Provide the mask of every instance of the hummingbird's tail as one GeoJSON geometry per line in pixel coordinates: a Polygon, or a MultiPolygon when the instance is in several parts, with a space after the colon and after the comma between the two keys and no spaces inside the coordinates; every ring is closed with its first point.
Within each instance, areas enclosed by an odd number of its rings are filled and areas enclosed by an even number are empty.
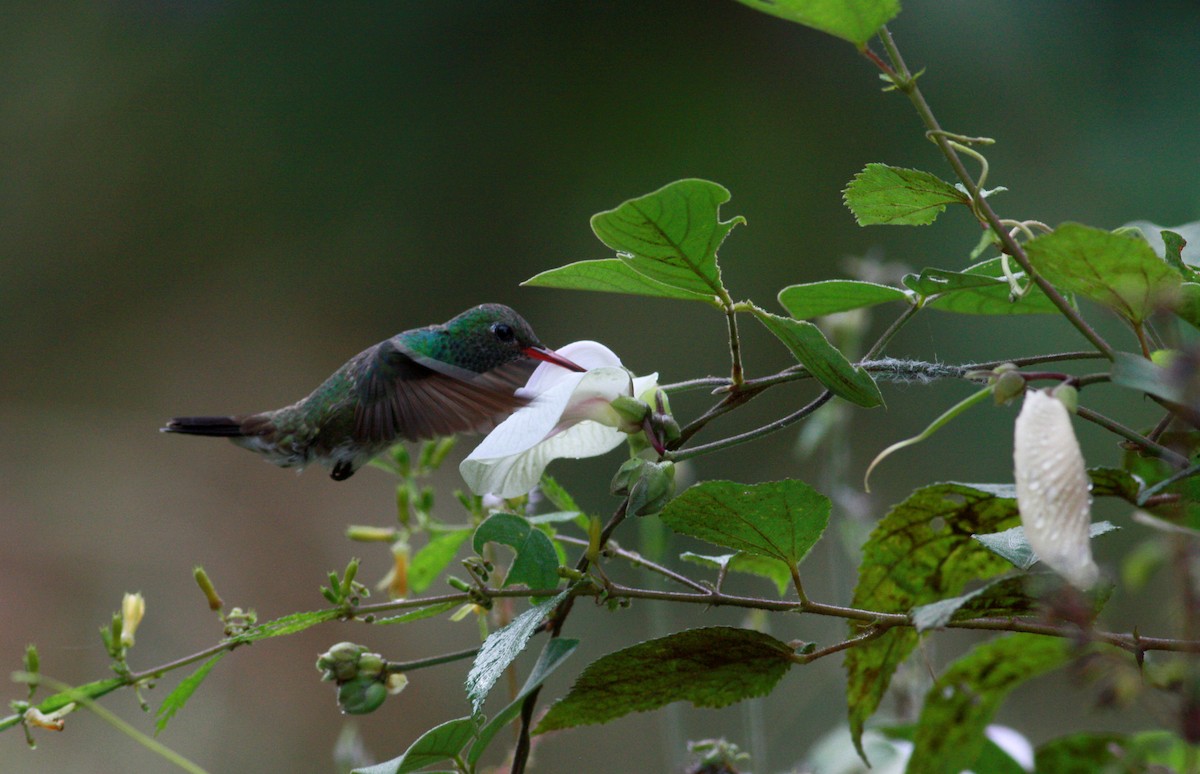
{"type": "Polygon", "coordinates": [[[238,437],[250,434],[246,430],[244,426],[244,418],[227,416],[202,416],[198,417],[178,417],[170,419],[160,431],[196,435],[226,437],[238,437]]]}

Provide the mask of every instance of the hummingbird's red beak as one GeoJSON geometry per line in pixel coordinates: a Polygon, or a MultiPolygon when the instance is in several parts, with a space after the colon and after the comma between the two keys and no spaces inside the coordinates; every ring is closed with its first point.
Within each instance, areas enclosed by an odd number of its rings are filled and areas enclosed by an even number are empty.
{"type": "Polygon", "coordinates": [[[567,369],[578,372],[584,372],[588,369],[582,367],[577,364],[553,351],[541,346],[531,346],[523,349],[524,354],[532,358],[542,361],[554,364],[567,369]]]}

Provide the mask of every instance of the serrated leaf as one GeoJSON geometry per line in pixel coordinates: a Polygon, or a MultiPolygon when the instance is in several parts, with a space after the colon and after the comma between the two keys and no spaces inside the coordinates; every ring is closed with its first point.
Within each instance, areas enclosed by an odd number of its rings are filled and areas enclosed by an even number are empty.
{"type": "Polygon", "coordinates": [[[411,559],[408,569],[408,581],[410,590],[417,594],[424,592],[456,556],[460,546],[471,533],[469,529],[442,532],[433,535],[426,544],[411,559]]]}
{"type": "Polygon", "coordinates": [[[705,566],[753,575],[770,580],[775,586],[780,597],[786,594],[792,583],[791,575],[787,565],[774,559],[742,552],[717,556],[702,555],[691,552],[684,552],[679,557],[684,560],[705,566]]]}
{"type": "Polygon", "coordinates": [[[1066,222],[1052,232],[1029,241],[1025,246],[1026,252],[1035,269],[1060,289],[1087,297],[1109,308],[1133,324],[1139,324],[1159,307],[1173,303],[1178,299],[1181,275],[1155,254],[1144,239],[1066,222]]]}
{"type": "Polygon", "coordinates": [[[666,284],[640,273],[619,258],[577,262],[543,272],[520,284],[527,286],[617,293],[685,300],[700,301],[719,307],[720,303],[711,292],[704,294],[666,284]]]}
{"type": "Polygon", "coordinates": [[[908,296],[903,290],[890,286],[854,280],[828,280],[817,282],[793,285],[785,288],[778,293],[778,300],[794,319],[807,319],[899,300],[907,300],[908,296]]]}
{"type": "Polygon", "coordinates": [[[553,638],[548,641],[521,690],[506,707],[489,720],[479,731],[467,757],[468,762],[472,767],[476,764],[496,734],[519,715],[526,697],[540,686],[575,650],[580,641],[566,638],[553,638]]]}
{"type": "Polygon", "coordinates": [[[1028,680],[1063,666],[1070,659],[1070,644],[1058,638],[1026,634],[1012,634],[983,643],[953,663],[938,679],[927,694],[918,723],[907,774],[943,774],[950,771],[961,771],[976,761],[985,743],[984,730],[1010,691],[1028,680]]]}
{"type": "Polygon", "coordinates": [[[841,2],[834,0],[738,0],[744,4],[765,13],[815,29],[855,44],[861,48],[885,24],[900,12],[899,0],[862,0],[853,3],[841,2]]]}
{"type": "Polygon", "coordinates": [[[472,704],[474,714],[478,715],[491,689],[506,669],[525,648],[529,640],[550,613],[567,597],[569,590],[565,590],[549,600],[533,607],[517,616],[507,625],[491,633],[484,641],[466,679],[467,694],[472,704]]]}
{"type": "Polygon", "coordinates": [[[950,184],[931,174],[920,170],[898,168],[879,163],[871,163],[855,176],[844,191],[844,203],[851,210],[860,226],[875,225],[927,225],[933,222],[948,204],[968,204],[969,198],[950,184]]]}
{"type": "Polygon", "coordinates": [[[730,193],[719,184],[697,179],[685,179],[670,184],[650,194],[627,201],[615,209],[596,214],[591,220],[593,231],[609,247],[618,253],[618,258],[639,274],[671,287],[709,296],[726,296],[717,262],[717,250],[732,228],[746,220],[739,216],[727,221],[719,220],[719,206],[730,199],[730,193]]]}
{"type": "MultiPolygon", "coordinates": [[[[1023,527],[1017,526],[1010,529],[990,534],[978,534],[971,536],[988,550],[1022,570],[1029,570],[1038,560],[1027,540],[1023,527]]],[[[1108,521],[1092,523],[1088,534],[1092,538],[1120,529],[1108,521]]]]}
{"type": "Polygon", "coordinates": [[[1129,472],[1122,469],[1098,467],[1088,469],[1087,472],[1092,485],[1091,493],[1095,497],[1117,497],[1136,505],[1145,486],[1140,478],[1129,472]]]}
{"type": "Polygon", "coordinates": [[[913,623],[918,632],[940,628],[951,622],[984,617],[1025,615],[1034,611],[1038,601],[1026,592],[1024,576],[1011,576],[993,580],[970,593],[918,606],[912,610],[913,623]]]}
{"type": "Polygon", "coordinates": [[[464,717],[442,723],[426,732],[420,737],[398,758],[371,766],[352,770],[352,774],[406,774],[457,756],[474,735],[475,724],[473,717],[464,717]]]}
{"type": "Polygon", "coordinates": [[[851,364],[840,351],[831,345],[817,326],[809,322],[782,317],[756,308],[754,312],[755,317],[789,349],[797,360],[824,386],[837,395],[857,405],[869,408],[883,404],[883,398],[875,381],[865,369],[851,364]]]}
{"type": "Polygon", "coordinates": [[[517,553],[501,587],[517,584],[525,584],[531,589],[550,589],[556,587],[560,580],[557,572],[558,558],[553,545],[545,533],[533,527],[522,517],[506,513],[494,513],[476,529],[473,539],[474,550],[481,554],[486,543],[493,541],[510,547],[517,553]]]}
{"type": "Polygon", "coordinates": [[[165,697],[156,714],[155,736],[162,732],[173,717],[185,704],[213,668],[229,651],[225,650],[214,655],[207,660],[190,675],[183,680],[165,697]]]}
{"type": "Polygon", "coordinates": [[[379,625],[400,624],[425,619],[439,615],[461,605],[461,601],[452,601],[439,603],[416,609],[397,616],[375,619],[374,624],[379,625]]]}
{"type": "Polygon", "coordinates": [[[242,633],[235,636],[230,640],[244,643],[297,633],[313,626],[330,621],[335,620],[343,615],[343,611],[336,609],[321,610],[304,612],[284,616],[249,628],[242,633]]]}
{"type": "MultiPolygon", "coordinates": [[[[992,258],[973,265],[960,273],[926,269],[926,272],[937,272],[942,276],[959,274],[965,277],[992,277],[992,282],[985,284],[973,284],[966,282],[947,282],[947,288],[929,299],[926,306],[940,311],[963,314],[990,315],[1041,314],[1059,313],[1058,309],[1042,291],[1035,286],[1029,288],[1022,297],[1014,300],[1007,281],[1003,279],[1003,268],[1000,258],[992,258]]],[[[1024,272],[1014,263],[1010,267],[1016,277],[1027,285],[1024,272]]]]}
{"type": "MultiPolygon", "coordinates": [[[[891,510],[873,530],[864,546],[852,607],[898,613],[960,594],[968,582],[986,579],[1009,570],[1006,562],[982,549],[971,539],[973,533],[999,530],[1018,522],[1014,488],[1010,486],[976,485],[945,483],[920,488],[891,510]]],[[[898,665],[912,652],[920,637],[912,628],[894,627],[879,637],[846,651],[845,666],[848,678],[847,697],[851,735],[862,756],[861,740],[864,723],[876,710],[898,665]]]]}
{"type": "Polygon", "coordinates": [[[784,480],[750,485],[727,481],[707,481],[693,486],[669,502],[660,515],[660,520],[673,531],[728,548],[778,560],[790,567],[799,563],[819,538],[827,525],[831,508],[830,500],[802,481],[784,480]]]}
{"type": "Polygon", "coordinates": [[[564,698],[555,703],[536,728],[537,733],[589,724],[604,723],[633,712],[649,711],[677,701],[688,701],[698,707],[720,708],[745,699],[768,694],[792,664],[792,648],[762,632],[726,627],[711,627],[685,631],[635,645],[602,657],[587,667],[564,698]]]}

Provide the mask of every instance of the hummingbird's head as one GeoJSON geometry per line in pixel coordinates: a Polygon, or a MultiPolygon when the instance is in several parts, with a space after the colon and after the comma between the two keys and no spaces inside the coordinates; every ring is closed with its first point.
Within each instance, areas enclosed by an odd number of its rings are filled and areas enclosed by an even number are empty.
{"type": "Polygon", "coordinates": [[[451,336],[450,348],[454,350],[453,357],[463,366],[480,373],[523,358],[531,358],[555,364],[568,369],[581,372],[585,369],[542,345],[528,323],[511,308],[500,304],[484,304],[458,315],[443,326],[451,336]]]}

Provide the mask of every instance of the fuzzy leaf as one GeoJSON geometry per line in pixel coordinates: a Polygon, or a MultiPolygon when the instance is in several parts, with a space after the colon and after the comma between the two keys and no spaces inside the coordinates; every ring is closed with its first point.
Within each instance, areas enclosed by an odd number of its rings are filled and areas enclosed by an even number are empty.
{"type": "MultiPolygon", "coordinates": [[[[1038,560],[1026,538],[1024,528],[1019,525],[1010,529],[990,534],[978,534],[971,536],[991,552],[1003,558],[1019,569],[1029,570],[1038,560]]],[[[1120,529],[1109,521],[1095,522],[1090,526],[1089,535],[1092,538],[1120,529]]]]}
{"type": "Polygon", "coordinates": [[[618,253],[618,258],[639,274],[671,287],[702,295],[725,295],[717,262],[717,250],[730,231],[746,219],[739,216],[727,221],[719,220],[719,206],[730,199],[730,193],[719,184],[697,179],[685,179],[670,184],[652,193],[625,202],[615,209],[596,214],[591,220],[592,229],[606,245],[618,253]]]}
{"type": "Polygon", "coordinates": [[[527,286],[607,292],[687,300],[701,301],[718,306],[720,305],[712,293],[699,293],[660,282],[637,271],[621,259],[613,258],[577,262],[543,272],[520,284],[527,286]]]}
{"type": "Polygon", "coordinates": [[[778,316],[756,308],[754,314],[766,328],[784,343],[800,363],[824,386],[837,395],[855,404],[868,408],[883,405],[883,398],[875,381],[865,369],[851,364],[840,351],[831,345],[817,326],[809,322],[778,316]]]}
{"type": "Polygon", "coordinates": [[[1087,297],[1109,308],[1133,324],[1139,324],[1160,306],[1175,302],[1179,295],[1181,275],[1155,254],[1144,239],[1067,222],[1048,234],[1027,242],[1026,251],[1033,266],[1060,289],[1087,297]]]}
{"type": "Polygon", "coordinates": [[[1058,638],[1024,634],[1014,634],[989,641],[975,648],[950,666],[928,691],[917,726],[914,749],[907,770],[908,774],[940,774],[969,767],[978,757],[985,743],[984,731],[1008,693],[1023,682],[1063,666],[1070,658],[1070,644],[1058,638]]]}
{"type": "Polygon", "coordinates": [[[827,527],[831,506],[830,500],[798,479],[749,485],[728,481],[707,481],[693,486],[669,502],[660,515],[661,521],[672,530],[724,547],[778,560],[790,566],[798,565],[827,527]]]}
{"type": "Polygon", "coordinates": [[[891,301],[906,300],[909,296],[902,290],[890,286],[854,280],[829,280],[789,286],[779,292],[778,300],[793,318],[803,320],[844,311],[873,306],[891,301]]]}
{"type": "Polygon", "coordinates": [[[738,0],[743,3],[762,12],[818,30],[855,44],[861,48],[885,24],[900,12],[899,0],[862,0],[852,3],[835,0],[738,0]]]}
{"type": "Polygon", "coordinates": [[[431,729],[420,737],[398,758],[371,766],[354,770],[351,774],[406,774],[440,762],[454,758],[473,737],[475,725],[472,717],[463,717],[443,723],[431,729]]]}
{"type": "MultiPolygon", "coordinates": [[[[971,539],[974,533],[1002,529],[1019,521],[1013,487],[943,483],[920,488],[891,510],[874,529],[864,546],[852,607],[898,613],[960,594],[967,583],[1001,574],[1009,568],[1006,562],[982,549],[971,539]]],[[[848,679],[847,696],[851,734],[860,753],[863,724],[876,710],[896,669],[917,644],[919,635],[911,629],[896,626],[880,637],[846,651],[845,663],[848,679]]]]}
{"type": "Polygon", "coordinates": [[[710,567],[754,575],[770,580],[775,586],[780,597],[786,594],[792,583],[791,575],[787,565],[774,559],[743,552],[718,556],[703,555],[685,551],[680,556],[682,560],[710,567]]]}
{"type": "Polygon", "coordinates": [[[337,619],[343,615],[343,611],[336,609],[326,609],[287,615],[250,628],[231,639],[241,643],[250,642],[297,633],[313,626],[337,619]]]}
{"type": "Polygon", "coordinates": [[[468,697],[472,703],[474,713],[478,715],[491,689],[503,673],[524,649],[532,636],[546,618],[568,595],[568,591],[564,591],[547,601],[533,607],[517,616],[507,625],[491,633],[484,642],[467,676],[466,685],[468,697]]]}
{"type": "Polygon", "coordinates": [[[553,545],[545,533],[533,527],[522,517],[506,513],[494,513],[476,529],[473,540],[473,549],[481,554],[486,543],[496,542],[510,547],[517,553],[501,587],[523,583],[531,589],[554,589],[560,581],[557,571],[558,558],[553,545]]]}
{"type": "Polygon", "coordinates": [[[719,708],[749,698],[767,695],[791,665],[792,649],[782,642],[757,631],[725,627],[712,627],[685,631],[635,645],[600,658],[585,669],[566,696],[552,706],[534,732],[539,733],[582,725],[604,723],[633,712],[648,711],[676,701],[688,701],[698,707],[719,708]]]}
{"type": "Polygon", "coordinates": [[[375,625],[400,624],[425,619],[439,615],[461,605],[460,601],[448,601],[419,608],[399,615],[382,618],[378,618],[374,621],[375,625]]]}
{"type": "Polygon", "coordinates": [[[926,225],[932,223],[948,204],[965,204],[969,201],[966,195],[936,176],[923,171],[893,167],[879,163],[871,163],[857,174],[844,191],[844,203],[851,210],[860,226],[875,225],[926,225]]]}

